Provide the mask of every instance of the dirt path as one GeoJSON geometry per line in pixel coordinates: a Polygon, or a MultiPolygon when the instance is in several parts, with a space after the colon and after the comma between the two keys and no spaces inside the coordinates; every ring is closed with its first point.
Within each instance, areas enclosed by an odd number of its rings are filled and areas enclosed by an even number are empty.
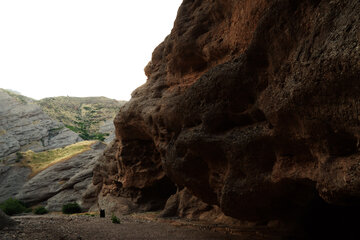
{"type": "Polygon", "coordinates": [[[120,217],[121,224],[113,224],[109,216],[102,218],[98,216],[80,215],[65,215],[58,213],[52,213],[45,215],[30,215],[16,216],[12,217],[18,224],[14,227],[0,230],[0,240],[119,240],[221,240],[282,240],[288,238],[284,238],[285,232],[266,227],[234,227],[230,228],[224,225],[213,224],[197,221],[191,221],[183,219],[168,219],[158,218],[156,213],[134,214],[120,217]]]}
{"type": "Polygon", "coordinates": [[[184,239],[205,240],[244,239],[237,236],[232,236],[228,233],[222,232],[215,232],[205,228],[186,226],[180,223],[172,224],[166,221],[162,222],[158,220],[135,216],[125,216],[120,218],[121,224],[113,224],[109,218],[100,218],[97,216],[70,216],[55,214],[49,214],[40,216],[34,215],[16,216],[12,218],[18,222],[17,227],[4,229],[0,231],[0,240],[28,240],[82,240],[103,240],[112,239],[131,240],[144,239],[163,240],[167,239],[176,240],[184,239]]]}

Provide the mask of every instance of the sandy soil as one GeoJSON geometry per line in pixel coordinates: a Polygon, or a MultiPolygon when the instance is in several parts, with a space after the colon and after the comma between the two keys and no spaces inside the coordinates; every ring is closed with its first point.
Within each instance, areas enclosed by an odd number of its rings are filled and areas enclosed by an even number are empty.
{"type": "MultiPolygon", "coordinates": [[[[227,227],[218,225],[209,225],[205,223],[175,219],[161,219],[155,218],[150,215],[138,215],[124,216],[120,217],[121,224],[112,224],[110,217],[102,218],[98,216],[76,215],[48,214],[43,216],[35,215],[28,215],[11,217],[18,222],[17,227],[7,228],[0,231],[0,239],[3,240],[88,240],[105,240],[109,239],[134,240],[146,239],[161,240],[183,240],[231,240],[266,239],[267,237],[260,231],[253,228],[239,230],[235,232],[227,227]]],[[[273,238],[273,233],[271,239],[281,239],[279,238],[273,238]]]]}

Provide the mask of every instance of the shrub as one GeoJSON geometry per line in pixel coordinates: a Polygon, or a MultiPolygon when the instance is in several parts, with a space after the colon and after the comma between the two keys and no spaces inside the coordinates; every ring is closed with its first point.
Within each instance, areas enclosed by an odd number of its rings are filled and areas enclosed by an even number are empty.
{"type": "Polygon", "coordinates": [[[47,214],[48,212],[48,211],[45,207],[41,206],[40,206],[36,208],[35,208],[33,212],[34,212],[34,214],[40,215],[47,214]]]}
{"type": "Polygon", "coordinates": [[[66,214],[81,213],[81,211],[82,211],[80,206],[75,202],[71,203],[70,203],[63,205],[62,210],[63,213],[66,214]]]}
{"type": "Polygon", "coordinates": [[[16,160],[14,161],[19,162],[23,159],[23,154],[20,152],[16,152],[16,160]]]}
{"type": "Polygon", "coordinates": [[[27,208],[18,200],[16,199],[10,198],[0,204],[0,209],[8,215],[10,215],[19,214],[25,212],[27,208]]]}
{"type": "Polygon", "coordinates": [[[120,220],[117,216],[116,217],[113,213],[111,217],[112,223],[116,224],[120,224],[120,220]]]}

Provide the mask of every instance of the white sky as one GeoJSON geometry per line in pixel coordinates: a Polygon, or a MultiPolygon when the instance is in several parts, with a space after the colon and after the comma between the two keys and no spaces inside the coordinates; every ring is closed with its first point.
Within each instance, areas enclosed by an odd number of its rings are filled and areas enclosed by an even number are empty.
{"type": "Polygon", "coordinates": [[[0,88],[16,90],[26,96],[38,99],[54,96],[104,96],[121,100],[128,100],[132,91],[147,81],[143,69],[150,60],[152,52],[157,45],[161,43],[171,30],[176,16],[177,10],[182,0],[79,0],[0,0],[0,88]]]}

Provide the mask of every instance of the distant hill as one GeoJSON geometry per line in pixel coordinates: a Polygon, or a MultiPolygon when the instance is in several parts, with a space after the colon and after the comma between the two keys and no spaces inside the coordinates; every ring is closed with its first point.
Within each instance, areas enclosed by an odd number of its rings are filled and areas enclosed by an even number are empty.
{"type": "Polygon", "coordinates": [[[100,130],[101,126],[113,119],[119,110],[127,101],[120,101],[103,97],[52,97],[39,100],[37,102],[41,107],[49,116],[63,123],[67,127],[80,135],[84,140],[94,139],[103,140],[110,133],[105,133],[100,130]]]}

